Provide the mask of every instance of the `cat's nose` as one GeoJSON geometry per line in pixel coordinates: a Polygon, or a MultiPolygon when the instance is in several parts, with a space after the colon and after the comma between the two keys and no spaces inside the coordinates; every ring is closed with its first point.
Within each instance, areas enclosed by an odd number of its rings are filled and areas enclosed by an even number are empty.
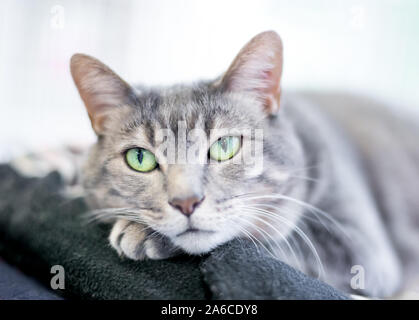
{"type": "Polygon", "coordinates": [[[190,197],[184,198],[176,198],[170,201],[169,200],[169,204],[180,211],[186,216],[191,216],[194,211],[203,201],[205,197],[203,196],[199,196],[195,195],[190,197]]]}

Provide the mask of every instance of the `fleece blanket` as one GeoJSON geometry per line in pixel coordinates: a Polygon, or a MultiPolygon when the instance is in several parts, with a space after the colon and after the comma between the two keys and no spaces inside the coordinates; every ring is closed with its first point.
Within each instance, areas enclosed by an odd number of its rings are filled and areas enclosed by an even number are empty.
{"type": "Polygon", "coordinates": [[[56,171],[43,178],[24,178],[7,165],[0,165],[0,256],[10,263],[17,266],[30,276],[35,277],[49,287],[52,278],[55,274],[50,271],[53,266],[63,266],[65,288],[55,290],[66,298],[87,299],[347,299],[346,295],[318,280],[310,278],[280,261],[274,259],[262,250],[257,250],[252,243],[236,240],[219,247],[209,254],[199,257],[183,256],[161,261],[133,261],[120,258],[107,242],[110,225],[86,223],[85,214],[87,208],[82,198],[69,200],[62,197],[59,192],[63,187],[63,180],[56,171]]]}

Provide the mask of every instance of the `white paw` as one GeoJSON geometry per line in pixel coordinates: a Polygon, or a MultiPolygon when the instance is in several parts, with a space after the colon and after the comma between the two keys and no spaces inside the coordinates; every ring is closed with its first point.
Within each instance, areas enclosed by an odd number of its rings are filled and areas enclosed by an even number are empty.
{"type": "Polygon", "coordinates": [[[123,220],[118,220],[113,227],[109,239],[112,246],[121,256],[125,256],[133,260],[142,260],[149,259],[156,260],[168,258],[177,254],[178,250],[167,240],[161,237],[151,235],[149,230],[144,225],[129,221],[123,220]]]}

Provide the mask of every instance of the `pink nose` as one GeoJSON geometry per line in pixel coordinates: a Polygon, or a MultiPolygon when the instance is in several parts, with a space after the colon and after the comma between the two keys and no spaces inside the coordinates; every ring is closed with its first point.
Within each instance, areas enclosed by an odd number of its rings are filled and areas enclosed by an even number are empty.
{"type": "Polygon", "coordinates": [[[191,216],[194,211],[203,201],[205,197],[200,197],[195,195],[190,197],[181,199],[182,198],[176,198],[170,201],[169,200],[169,204],[180,211],[186,216],[191,216]]]}

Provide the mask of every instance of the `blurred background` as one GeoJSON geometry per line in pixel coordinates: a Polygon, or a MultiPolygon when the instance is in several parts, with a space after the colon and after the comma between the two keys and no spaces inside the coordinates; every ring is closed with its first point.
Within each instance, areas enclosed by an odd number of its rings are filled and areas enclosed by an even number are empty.
{"type": "Polygon", "coordinates": [[[73,53],[80,52],[95,56],[107,64],[129,82],[153,85],[212,78],[217,76],[225,70],[240,48],[252,37],[262,31],[273,29],[281,35],[285,48],[285,66],[282,85],[284,89],[341,90],[366,94],[391,103],[397,109],[419,116],[419,0],[256,0],[200,0],[102,0],[66,1],[0,0],[0,160],[5,161],[28,150],[55,146],[65,143],[93,142],[94,138],[88,119],[69,73],[69,59],[73,53]]]}

